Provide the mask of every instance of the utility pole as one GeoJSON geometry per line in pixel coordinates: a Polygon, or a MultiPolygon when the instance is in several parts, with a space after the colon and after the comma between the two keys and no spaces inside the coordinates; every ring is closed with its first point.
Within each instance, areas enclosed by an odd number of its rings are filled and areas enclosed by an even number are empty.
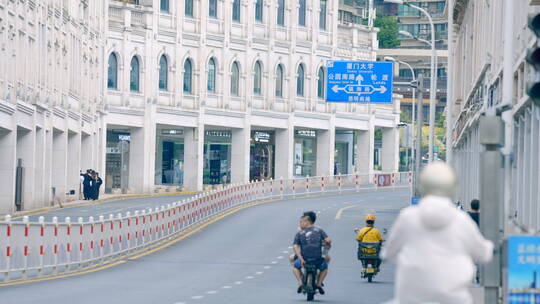
{"type": "Polygon", "coordinates": [[[418,183],[420,172],[421,165],[422,161],[422,128],[424,123],[423,116],[423,99],[424,83],[423,74],[419,72],[418,79],[418,94],[417,117],[417,129],[416,150],[414,180],[414,196],[419,197],[418,183]]]}
{"type": "Polygon", "coordinates": [[[504,123],[496,109],[492,109],[489,114],[480,118],[479,130],[480,136],[480,143],[485,147],[485,151],[480,154],[480,199],[482,206],[482,211],[480,217],[480,227],[482,232],[485,237],[493,242],[495,246],[494,255],[491,263],[481,266],[481,282],[484,287],[485,300],[485,304],[499,303],[499,291],[501,284],[501,249],[500,242],[504,234],[502,219],[504,201],[503,190],[503,177],[504,167],[503,156],[500,149],[504,144],[504,140],[505,134],[504,123]]]}

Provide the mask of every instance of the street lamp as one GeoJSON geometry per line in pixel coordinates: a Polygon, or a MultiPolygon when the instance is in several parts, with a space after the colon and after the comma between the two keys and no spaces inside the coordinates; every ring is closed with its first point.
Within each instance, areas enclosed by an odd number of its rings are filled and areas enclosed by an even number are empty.
{"type": "MultiPolygon", "coordinates": [[[[415,121],[415,113],[416,94],[417,80],[415,74],[415,72],[411,65],[406,62],[399,60],[389,56],[385,56],[384,59],[386,61],[397,62],[401,64],[403,64],[407,66],[411,72],[412,78],[411,84],[412,90],[412,126],[413,134],[412,139],[413,143],[412,148],[412,153],[411,160],[414,164],[415,147],[414,142],[415,139],[414,137],[414,133],[415,127],[414,129],[415,121]]],[[[410,172],[409,160],[407,155],[407,163],[410,172]]],[[[408,148],[407,150],[407,154],[408,156],[408,148]]]]}
{"type": "MultiPolygon", "coordinates": [[[[424,9],[411,3],[407,3],[402,0],[384,0],[385,2],[405,5],[415,9],[419,11],[426,16],[430,24],[431,34],[431,66],[430,89],[430,106],[429,129],[429,162],[433,161],[434,130],[435,126],[435,103],[437,78],[437,74],[435,69],[436,65],[435,32],[435,27],[432,18],[428,12],[424,9]]],[[[415,37],[411,35],[410,36],[415,37]]]]}

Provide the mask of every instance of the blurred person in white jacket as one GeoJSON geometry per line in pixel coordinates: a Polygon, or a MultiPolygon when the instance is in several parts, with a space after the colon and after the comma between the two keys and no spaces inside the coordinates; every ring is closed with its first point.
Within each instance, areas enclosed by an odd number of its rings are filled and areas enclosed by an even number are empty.
{"type": "Polygon", "coordinates": [[[472,304],[473,300],[468,290],[475,273],[474,260],[485,264],[491,260],[494,246],[491,241],[487,240],[483,237],[474,221],[464,212],[456,209],[452,202],[457,188],[457,178],[452,168],[440,161],[429,165],[424,169],[420,177],[420,192],[423,198],[417,206],[408,207],[403,209],[396,220],[386,244],[382,251],[381,255],[384,260],[396,263],[394,299],[389,303],[396,304],[428,303],[449,304],[472,304]]]}

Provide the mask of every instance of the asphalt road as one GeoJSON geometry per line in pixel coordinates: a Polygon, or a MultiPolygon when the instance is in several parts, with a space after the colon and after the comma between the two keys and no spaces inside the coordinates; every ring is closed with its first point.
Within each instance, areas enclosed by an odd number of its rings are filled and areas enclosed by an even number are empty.
{"type": "MultiPolygon", "coordinates": [[[[139,198],[129,198],[88,205],[68,207],[47,212],[36,214],[28,217],[31,222],[37,222],[39,217],[43,215],[46,222],[50,222],[54,216],[58,217],[58,221],[61,222],[65,220],[65,217],[70,217],[72,222],[77,221],[77,217],[83,217],[86,221],[89,216],[93,216],[96,220],[100,215],[104,215],[107,219],[110,213],[116,215],[120,213],[124,214],[128,211],[132,213],[136,210],[141,210],[149,208],[155,209],[157,207],[182,200],[194,196],[191,194],[187,195],[169,195],[149,197],[139,198]]],[[[14,220],[22,221],[21,217],[14,220]]]]}
{"type": "Polygon", "coordinates": [[[317,301],[323,303],[381,303],[392,298],[393,281],[393,265],[383,265],[381,272],[371,284],[360,277],[360,263],[356,259],[356,243],[353,228],[362,225],[365,213],[375,213],[378,217],[377,228],[389,228],[402,207],[408,205],[409,191],[368,193],[273,202],[242,210],[206,227],[193,235],[160,251],[105,270],[79,276],[0,288],[0,303],[43,303],[150,303],[154,304],[207,303],[299,303],[305,301],[305,297],[295,293],[296,285],[287,259],[292,251],[291,246],[301,212],[309,210],[320,211],[317,225],[323,228],[334,239],[334,245],[330,253],[333,259],[330,265],[330,272],[326,282],[327,295],[315,297],[317,301]]]}

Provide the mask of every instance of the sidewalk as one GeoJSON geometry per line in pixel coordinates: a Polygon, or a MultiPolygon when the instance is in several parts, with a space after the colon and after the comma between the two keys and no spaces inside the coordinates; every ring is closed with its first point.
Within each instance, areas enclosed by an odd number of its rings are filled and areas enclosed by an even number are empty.
{"type": "Polygon", "coordinates": [[[484,290],[482,286],[480,286],[474,285],[470,287],[470,291],[473,297],[473,303],[476,304],[483,304],[484,302],[484,290]]]}
{"type": "MultiPolygon", "coordinates": [[[[53,216],[57,216],[59,221],[63,221],[66,216],[70,216],[72,221],[76,221],[78,217],[83,217],[94,216],[95,218],[100,215],[109,216],[112,212],[116,217],[117,213],[133,212],[139,210],[158,207],[164,205],[190,197],[201,192],[177,192],[173,193],[134,194],[105,194],[101,196],[99,200],[93,201],[77,200],[62,204],[62,208],[58,205],[45,208],[19,212],[11,215],[13,220],[22,220],[22,216],[29,216],[30,221],[38,221],[39,216],[44,216],[46,221],[51,221],[53,216]]],[[[0,220],[4,220],[6,214],[1,214],[0,220]]]]}

